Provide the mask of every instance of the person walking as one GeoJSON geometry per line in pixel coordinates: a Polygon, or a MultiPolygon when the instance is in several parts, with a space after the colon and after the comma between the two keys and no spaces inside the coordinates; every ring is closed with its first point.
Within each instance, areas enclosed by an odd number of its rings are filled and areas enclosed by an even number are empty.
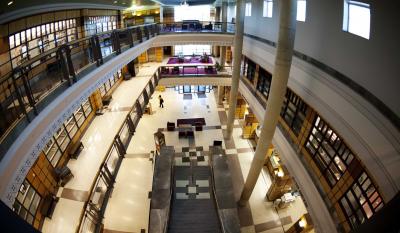
{"type": "Polygon", "coordinates": [[[159,100],[159,107],[163,108],[165,106],[163,105],[164,101],[163,99],[160,94],[158,98],[159,100]]]}

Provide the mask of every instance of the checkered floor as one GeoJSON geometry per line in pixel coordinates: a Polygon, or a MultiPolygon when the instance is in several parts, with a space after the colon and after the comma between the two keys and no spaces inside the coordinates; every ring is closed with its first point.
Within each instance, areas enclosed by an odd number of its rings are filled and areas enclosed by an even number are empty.
{"type": "Polygon", "coordinates": [[[210,199],[209,178],[210,180],[210,170],[208,162],[208,152],[204,151],[202,147],[188,148],[190,147],[176,148],[176,150],[180,151],[175,153],[175,194],[175,199],[210,199]]]}

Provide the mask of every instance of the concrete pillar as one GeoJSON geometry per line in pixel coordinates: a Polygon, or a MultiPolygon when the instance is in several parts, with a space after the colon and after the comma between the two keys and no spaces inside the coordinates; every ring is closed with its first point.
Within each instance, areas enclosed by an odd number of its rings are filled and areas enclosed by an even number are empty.
{"type": "MultiPolygon", "coordinates": [[[[244,0],[236,0],[236,22],[235,29],[233,66],[232,79],[229,102],[229,107],[227,123],[227,134],[225,135],[227,139],[230,139],[233,129],[233,125],[235,117],[235,111],[237,103],[238,90],[240,77],[241,62],[243,42],[244,26],[245,4],[244,0]]],[[[222,58],[222,53],[221,56],[222,58]]]]}
{"type": "Polygon", "coordinates": [[[160,21],[162,24],[164,20],[163,17],[163,6],[160,6],[159,15],[160,13],[160,21]]]}
{"type": "MultiPolygon", "coordinates": [[[[222,2],[221,11],[221,22],[223,22],[222,26],[222,30],[223,32],[227,30],[227,26],[226,21],[227,23],[227,10],[228,4],[227,2],[223,0],[222,2]]],[[[220,46],[220,64],[223,66],[225,66],[226,56],[226,47],[224,46],[220,46]]]]}
{"type": "Polygon", "coordinates": [[[292,59],[296,27],[296,18],[297,0],[281,0],[280,9],[280,14],[279,33],[275,61],[275,66],[271,86],[270,94],[268,99],[260,136],[250,170],[243,189],[239,203],[242,206],[246,204],[250,197],[262,168],[275,131],[287,86],[292,59]]]}
{"type": "Polygon", "coordinates": [[[224,86],[218,86],[218,103],[216,104],[221,105],[223,104],[224,94],[225,90],[224,92],[224,86]]]}

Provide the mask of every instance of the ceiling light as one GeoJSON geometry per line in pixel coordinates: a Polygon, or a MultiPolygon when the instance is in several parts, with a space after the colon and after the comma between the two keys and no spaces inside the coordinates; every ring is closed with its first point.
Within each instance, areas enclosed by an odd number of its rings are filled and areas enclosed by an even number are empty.
{"type": "Polygon", "coordinates": [[[118,2],[119,1],[114,1],[114,4],[117,4],[118,2]]]}
{"type": "Polygon", "coordinates": [[[8,2],[8,6],[12,5],[12,4],[15,2],[12,1],[8,2]]]}

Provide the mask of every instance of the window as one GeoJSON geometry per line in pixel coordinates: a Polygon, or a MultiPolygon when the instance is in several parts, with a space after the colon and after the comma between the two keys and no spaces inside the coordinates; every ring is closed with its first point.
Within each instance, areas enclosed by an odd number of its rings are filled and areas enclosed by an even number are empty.
{"type": "Polygon", "coordinates": [[[318,116],[317,116],[314,122],[314,125],[306,142],[306,149],[311,155],[321,172],[325,178],[331,186],[335,185],[336,183],[342,176],[354,158],[354,156],[352,152],[338,135],[318,116]]]}
{"type": "Polygon", "coordinates": [[[283,119],[294,133],[294,134],[298,136],[301,130],[306,114],[306,112],[308,108],[307,104],[302,101],[298,96],[289,89],[287,89],[282,107],[281,113],[280,114],[283,119]]]}
{"type": "Polygon", "coordinates": [[[263,17],[265,17],[272,18],[273,10],[273,1],[271,0],[264,0],[263,7],[263,17]]]}
{"type": "Polygon", "coordinates": [[[202,5],[194,6],[183,5],[179,6],[175,6],[174,9],[174,20],[176,21],[189,20],[210,21],[210,14],[211,10],[210,5],[202,5]]]}
{"type": "Polygon", "coordinates": [[[355,1],[344,0],[344,4],[343,25],[343,30],[362,37],[368,39],[370,35],[370,8],[369,4],[359,2],[355,1]]]}
{"type": "Polygon", "coordinates": [[[251,5],[252,7],[251,3],[246,3],[245,8],[245,16],[251,16],[251,5]]]}
{"type": "Polygon", "coordinates": [[[48,160],[52,165],[54,167],[56,167],[67,147],[78,131],[84,121],[87,117],[92,111],[92,107],[88,98],[79,108],[79,109],[64,122],[53,136],[47,143],[44,148],[43,151],[46,156],[48,160]]]}
{"type": "Polygon", "coordinates": [[[253,82],[255,75],[256,68],[256,64],[252,61],[251,60],[246,58],[247,68],[245,71],[245,76],[249,81],[253,82]]]}
{"type": "Polygon", "coordinates": [[[260,67],[259,74],[259,76],[257,86],[257,90],[261,92],[266,98],[268,98],[272,77],[272,75],[268,72],[260,67]]]}
{"type": "Polygon", "coordinates": [[[33,224],[38,207],[41,200],[41,198],[34,188],[31,186],[27,180],[24,180],[24,181],[20,188],[18,192],[17,198],[16,198],[12,208],[14,212],[18,214],[22,219],[26,220],[29,224],[33,225],[33,224]]]}
{"type": "Polygon", "coordinates": [[[365,172],[362,172],[360,176],[355,180],[353,184],[350,188],[343,196],[340,200],[340,204],[342,209],[345,214],[347,221],[354,230],[358,225],[362,224],[365,220],[370,218],[376,212],[383,207],[384,203],[379,193],[374,185],[371,180],[365,172]]]}
{"type": "Polygon", "coordinates": [[[297,21],[300,21],[305,22],[306,16],[306,0],[297,0],[297,21]]]}
{"type": "Polygon", "coordinates": [[[188,44],[190,45],[175,45],[174,48],[174,54],[175,56],[180,55],[184,55],[189,56],[194,54],[197,55],[203,55],[204,53],[209,54],[211,54],[211,45],[192,45],[188,44]]]}

